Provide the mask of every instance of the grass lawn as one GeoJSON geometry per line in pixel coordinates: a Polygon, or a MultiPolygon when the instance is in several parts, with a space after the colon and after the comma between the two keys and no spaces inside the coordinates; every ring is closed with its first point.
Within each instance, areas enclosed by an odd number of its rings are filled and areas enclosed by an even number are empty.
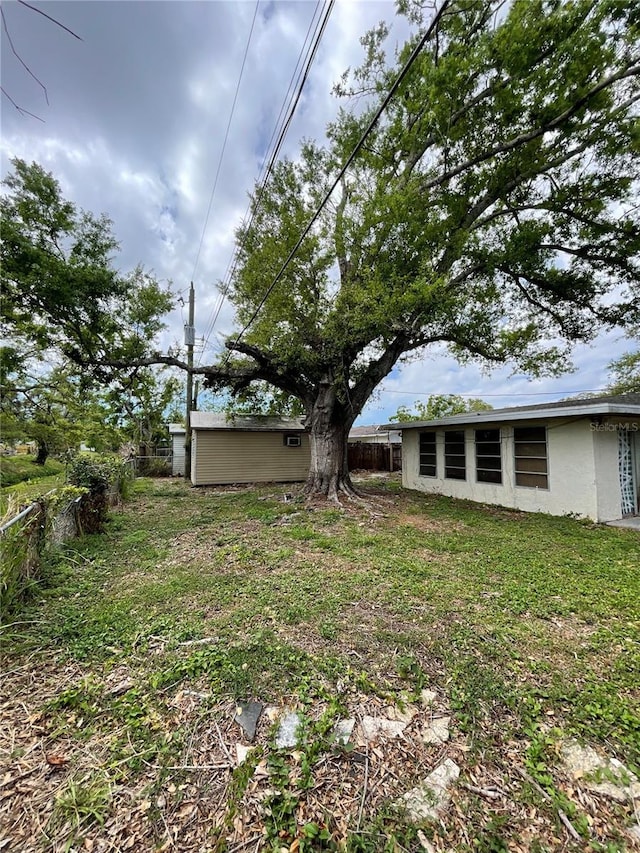
{"type": "Polygon", "coordinates": [[[75,542],[45,567],[42,586],[2,632],[3,671],[0,815],[10,850],[167,851],[469,851],[619,851],[640,849],[629,830],[639,818],[630,799],[620,803],[592,786],[617,778],[573,778],[562,762],[563,744],[574,738],[640,774],[640,538],[636,532],[405,492],[392,480],[367,484],[368,500],[340,509],[296,499],[297,487],[193,489],[172,481],[138,480],[133,499],[113,515],[104,534],[75,542]],[[410,821],[397,801],[448,758],[461,770],[438,820],[410,821]],[[257,698],[266,705],[248,759],[238,765],[237,745],[249,744],[233,717],[237,702],[257,698]],[[275,748],[277,708],[299,712],[298,747],[287,750],[275,748]],[[407,723],[401,736],[363,737],[363,720],[372,716],[407,723]],[[331,736],[334,723],[347,717],[355,720],[354,735],[345,747],[331,736]],[[440,718],[449,718],[449,738],[430,743],[424,732],[440,718]]]}
{"type": "Polygon", "coordinates": [[[0,457],[0,516],[5,515],[11,496],[20,504],[28,504],[29,500],[63,484],[65,479],[64,463],[54,459],[48,459],[44,465],[36,465],[32,456],[0,457]]]}

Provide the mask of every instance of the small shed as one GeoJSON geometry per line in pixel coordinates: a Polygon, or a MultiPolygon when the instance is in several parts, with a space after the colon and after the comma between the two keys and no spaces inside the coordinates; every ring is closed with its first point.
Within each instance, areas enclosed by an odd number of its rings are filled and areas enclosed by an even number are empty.
{"type": "Polygon", "coordinates": [[[205,485],[260,482],[287,482],[304,481],[307,477],[310,465],[310,449],[309,438],[300,419],[260,416],[229,416],[223,413],[193,411],[191,415],[191,480],[194,485],[205,485]]]}
{"type": "Polygon", "coordinates": [[[435,420],[387,425],[402,430],[403,485],[408,488],[476,501],[557,515],[570,514],[599,521],[611,521],[638,514],[640,506],[640,394],[627,394],[462,414],[435,420]]]}
{"type": "Polygon", "coordinates": [[[170,423],[168,428],[171,440],[172,472],[172,476],[184,476],[185,470],[185,426],[181,424],[170,423]]]}

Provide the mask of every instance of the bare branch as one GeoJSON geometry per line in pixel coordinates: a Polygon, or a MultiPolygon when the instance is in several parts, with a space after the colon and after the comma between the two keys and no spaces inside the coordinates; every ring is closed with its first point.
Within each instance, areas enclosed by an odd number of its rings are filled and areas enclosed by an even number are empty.
{"type": "MultiPolygon", "coordinates": [[[[131,369],[148,366],[159,365],[159,364],[176,367],[188,373],[189,368],[187,363],[177,358],[169,356],[163,356],[158,353],[145,357],[129,359],[105,359],[101,358],[94,361],[83,359],[79,362],[81,366],[88,367],[123,369],[131,369]]],[[[193,373],[199,373],[203,371],[194,369],[193,373]]]]}
{"type": "Polygon", "coordinates": [[[81,41],[84,40],[78,35],[59,21],[38,8],[26,2],[26,0],[17,0],[20,4],[36,12],[49,20],[67,32],[75,38],[81,41]]]}
{"type": "Polygon", "coordinates": [[[49,101],[47,89],[44,85],[24,61],[15,48],[10,34],[8,28],[4,11],[0,6],[0,13],[4,30],[7,36],[12,52],[27,72],[41,87],[44,93],[47,105],[49,105],[49,101]]]}
{"type": "Polygon", "coordinates": [[[46,121],[40,117],[21,107],[16,103],[4,88],[0,86],[0,90],[15,108],[23,115],[27,115],[32,117],[43,123],[46,121]]]}

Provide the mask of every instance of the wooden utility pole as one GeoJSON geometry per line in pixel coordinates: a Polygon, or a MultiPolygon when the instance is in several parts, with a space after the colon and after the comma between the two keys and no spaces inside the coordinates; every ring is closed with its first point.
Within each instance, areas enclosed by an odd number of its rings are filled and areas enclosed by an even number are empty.
{"type": "Polygon", "coordinates": [[[184,471],[185,480],[189,481],[191,477],[191,414],[193,402],[192,398],[193,392],[193,358],[195,339],[195,322],[194,318],[195,308],[195,300],[193,283],[191,281],[189,295],[189,308],[188,323],[184,328],[184,336],[187,349],[187,360],[188,370],[186,384],[185,441],[185,456],[184,471]]]}

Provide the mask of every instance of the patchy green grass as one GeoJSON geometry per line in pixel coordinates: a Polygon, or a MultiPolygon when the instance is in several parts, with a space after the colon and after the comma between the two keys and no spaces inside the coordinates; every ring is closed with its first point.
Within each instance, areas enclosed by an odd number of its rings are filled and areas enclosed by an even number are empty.
{"type": "Polygon", "coordinates": [[[0,483],[3,487],[12,486],[28,480],[35,480],[61,473],[64,469],[64,464],[58,460],[50,458],[42,465],[36,464],[33,456],[1,456],[0,461],[0,483]]]}
{"type": "MultiPolygon", "coordinates": [[[[187,815],[193,793],[188,756],[214,709],[254,696],[274,705],[296,703],[305,710],[309,738],[295,766],[270,751],[266,760],[273,790],[264,806],[263,849],[275,850],[299,828],[295,850],[346,849],[356,851],[419,849],[416,833],[388,804],[370,811],[364,806],[342,835],[329,818],[300,821],[302,804],[313,786],[315,769],[330,762],[326,734],[343,701],[356,694],[383,702],[410,703],[427,687],[445,697],[468,779],[499,778],[512,801],[510,809],[497,809],[473,791],[457,804],[468,817],[466,832],[452,819],[422,829],[440,847],[468,851],[524,849],[625,850],[629,808],[599,804],[600,819],[588,818],[558,766],[557,742],[573,735],[640,771],[640,540],[637,533],[573,520],[517,512],[380,487],[367,504],[351,504],[344,512],[320,503],[282,502],[283,487],[193,490],[180,483],[141,480],[131,503],[109,521],[107,532],[75,543],[46,565],[41,592],[3,636],[7,668],[15,673],[14,689],[51,744],[63,743],[69,755],[94,755],[95,763],[70,759],[68,780],[44,824],[72,841],[126,808],[113,784],[135,789],[147,804],[143,819],[165,839],[163,803],[170,794],[177,798],[174,814],[187,815]],[[177,722],[175,703],[195,695],[203,697],[187,726],[177,722]],[[564,837],[557,810],[568,816],[581,841],[564,837]],[[534,835],[526,827],[533,813],[540,824],[534,835]],[[35,671],[42,682],[33,693],[35,671]]],[[[224,850],[253,776],[237,767],[227,780],[206,849],[224,850]]],[[[406,789],[416,779],[399,776],[406,789]]]]}
{"type": "Polygon", "coordinates": [[[0,516],[6,512],[10,499],[13,499],[13,503],[26,504],[31,500],[64,483],[65,477],[64,464],[56,459],[48,459],[44,465],[36,465],[32,456],[0,457],[0,516]]]}

